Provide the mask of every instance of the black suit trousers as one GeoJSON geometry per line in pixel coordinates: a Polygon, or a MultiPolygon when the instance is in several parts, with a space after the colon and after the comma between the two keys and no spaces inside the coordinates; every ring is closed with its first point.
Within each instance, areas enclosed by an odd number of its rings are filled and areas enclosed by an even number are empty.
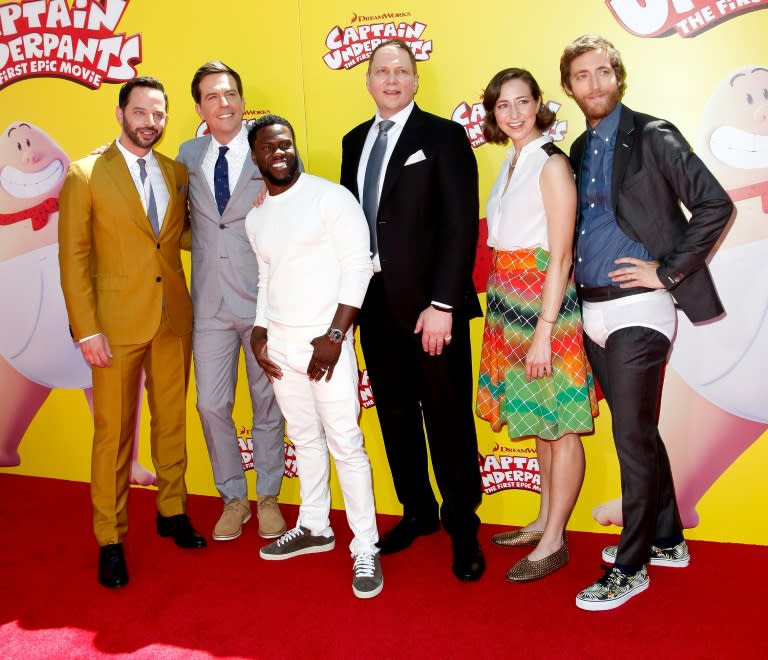
{"type": "Polygon", "coordinates": [[[445,530],[460,542],[475,540],[480,523],[475,511],[481,500],[481,486],[476,435],[472,405],[472,373],[468,319],[454,313],[451,343],[440,356],[431,356],[423,350],[420,336],[392,315],[387,303],[381,274],[376,274],[371,281],[359,318],[361,343],[379,418],[388,459],[397,495],[404,508],[404,516],[430,521],[437,518],[437,503],[429,480],[427,447],[424,431],[425,426],[436,482],[443,500],[440,513],[445,530]]]}
{"type": "Polygon", "coordinates": [[[669,547],[682,541],[682,531],[668,456],[658,430],[658,408],[665,364],[670,344],[668,338],[655,330],[640,325],[617,330],[609,336],[603,349],[585,334],[585,349],[595,375],[605,395],[612,417],[612,430],[620,468],[622,496],[623,527],[618,548],[616,566],[638,568],[649,561],[651,546],[669,547]]]}

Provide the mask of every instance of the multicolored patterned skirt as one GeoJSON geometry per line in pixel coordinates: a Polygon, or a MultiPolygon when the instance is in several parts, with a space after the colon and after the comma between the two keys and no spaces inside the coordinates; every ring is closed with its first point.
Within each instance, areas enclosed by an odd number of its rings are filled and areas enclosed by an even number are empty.
{"type": "Polygon", "coordinates": [[[506,425],[510,439],[533,435],[551,441],[569,433],[585,433],[593,430],[593,417],[599,414],[592,373],[584,352],[580,309],[574,285],[569,280],[557,319],[552,331],[552,375],[526,381],[525,362],[541,308],[542,291],[550,254],[541,248],[509,252],[494,251],[494,268],[489,277],[487,289],[487,312],[482,348],[476,408],[479,417],[488,421],[496,432],[506,425]]]}

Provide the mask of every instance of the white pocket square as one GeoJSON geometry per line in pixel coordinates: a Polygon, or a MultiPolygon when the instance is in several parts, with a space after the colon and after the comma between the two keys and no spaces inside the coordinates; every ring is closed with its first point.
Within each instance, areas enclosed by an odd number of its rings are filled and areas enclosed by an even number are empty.
{"type": "Polygon", "coordinates": [[[416,152],[410,155],[404,164],[404,167],[427,159],[423,151],[421,149],[416,152]]]}

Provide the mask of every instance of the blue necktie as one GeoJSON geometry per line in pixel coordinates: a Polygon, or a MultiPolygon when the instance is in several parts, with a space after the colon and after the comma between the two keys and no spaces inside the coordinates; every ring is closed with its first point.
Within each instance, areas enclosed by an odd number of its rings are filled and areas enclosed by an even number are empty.
{"type": "Polygon", "coordinates": [[[379,195],[379,183],[383,158],[387,148],[387,133],[394,124],[392,120],[383,120],[378,124],[379,132],[374,142],[367,164],[364,179],[362,207],[369,224],[371,253],[375,256],[378,252],[376,224],[377,218],[379,195]]]}
{"type": "Polygon", "coordinates": [[[144,190],[147,216],[153,229],[155,236],[158,236],[160,231],[158,217],[157,207],[151,184],[148,177],[146,169],[146,160],[140,157],[137,161],[140,171],[140,180],[144,190]]]}
{"type": "Polygon", "coordinates": [[[228,163],[226,157],[226,153],[230,148],[222,145],[219,149],[219,154],[214,169],[214,192],[217,205],[220,214],[222,216],[230,198],[230,194],[228,172],[228,163]]]}

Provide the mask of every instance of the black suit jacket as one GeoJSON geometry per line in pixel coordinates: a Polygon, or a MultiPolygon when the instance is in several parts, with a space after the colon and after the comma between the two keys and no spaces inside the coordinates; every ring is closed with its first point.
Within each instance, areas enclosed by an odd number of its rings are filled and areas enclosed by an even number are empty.
{"type": "MultiPolygon", "coordinates": [[[[724,189],[694,152],[681,133],[669,122],[622,107],[616,141],[611,184],[613,207],[620,229],[632,239],[641,242],[660,265],[657,271],[660,280],[672,294],[676,303],[693,322],[705,321],[720,315],[724,311],[706,264],[706,259],[732,215],[733,205],[724,189]],[[681,201],[689,211],[692,217],[687,222],[680,205],[681,201]]],[[[585,131],[573,144],[570,153],[571,162],[578,179],[587,139],[585,131]]]]}
{"type": "MultiPolygon", "coordinates": [[[[393,312],[400,321],[412,329],[419,315],[433,300],[451,305],[456,313],[470,318],[482,314],[471,277],[476,249],[479,213],[477,164],[464,130],[459,124],[424,112],[415,105],[402,131],[386,168],[377,217],[377,236],[385,290],[393,312]],[[405,161],[421,151],[425,158],[407,165],[405,161]]],[[[356,127],[343,138],[340,182],[359,199],[357,176],[362,149],[373,119],[356,127]]]]}

